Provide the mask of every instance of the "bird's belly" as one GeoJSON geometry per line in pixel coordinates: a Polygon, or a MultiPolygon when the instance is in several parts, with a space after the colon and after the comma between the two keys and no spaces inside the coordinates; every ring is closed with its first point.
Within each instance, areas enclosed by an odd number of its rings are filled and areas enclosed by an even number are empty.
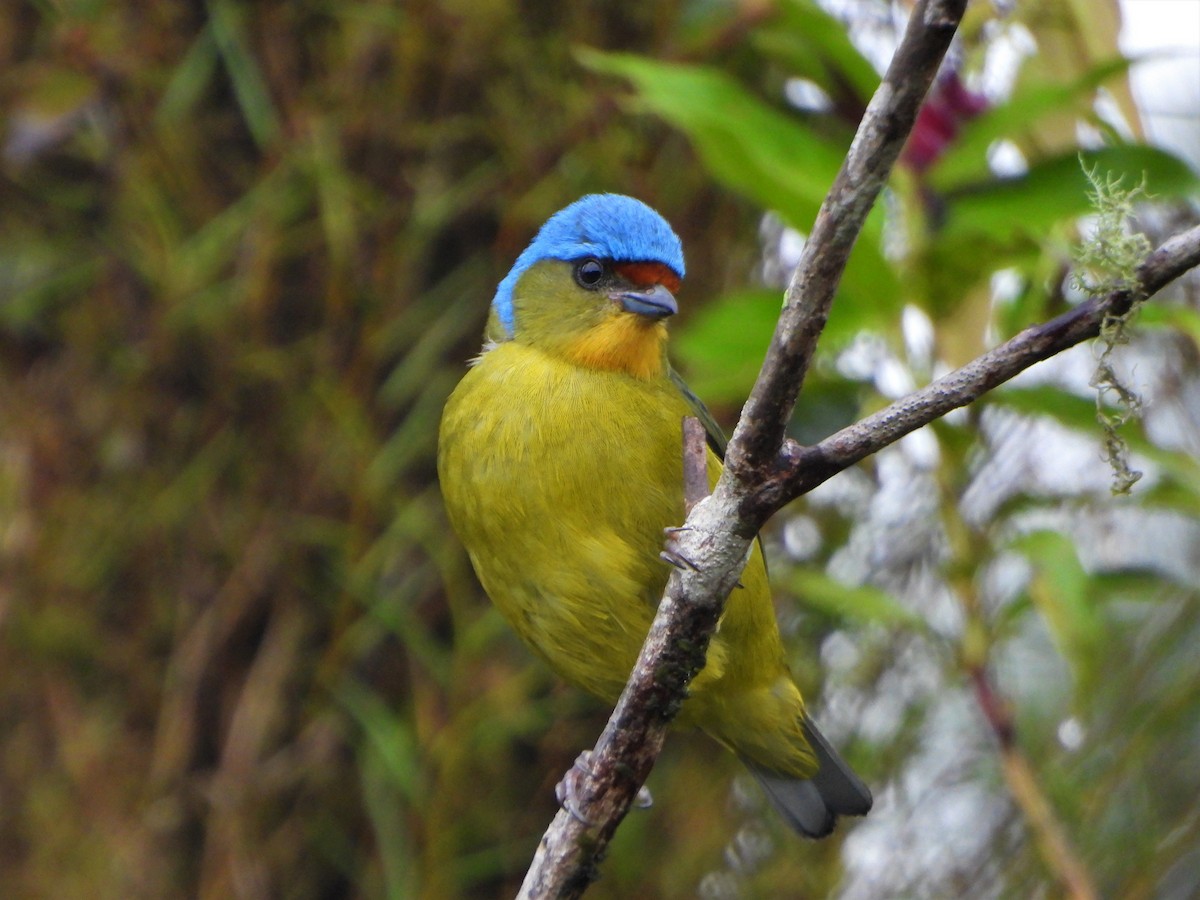
{"type": "Polygon", "coordinates": [[[682,522],[680,414],[638,398],[622,397],[625,379],[592,380],[569,373],[548,396],[544,387],[526,390],[517,379],[488,379],[473,370],[447,406],[442,432],[439,468],[448,512],[486,591],[523,640],[567,680],[606,700],[615,701],[632,667],[667,579],[668,567],[658,558],[664,528],[682,522]]]}

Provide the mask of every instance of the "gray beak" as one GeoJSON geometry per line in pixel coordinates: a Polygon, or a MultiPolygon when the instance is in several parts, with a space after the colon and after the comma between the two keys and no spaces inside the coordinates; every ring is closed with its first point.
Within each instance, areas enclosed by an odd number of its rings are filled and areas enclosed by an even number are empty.
{"type": "Polygon", "coordinates": [[[627,311],[653,319],[660,319],[678,313],[678,308],[675,298],[665,286],[658,284],[644,290],[615,292],[609,296],[627,311]]]}

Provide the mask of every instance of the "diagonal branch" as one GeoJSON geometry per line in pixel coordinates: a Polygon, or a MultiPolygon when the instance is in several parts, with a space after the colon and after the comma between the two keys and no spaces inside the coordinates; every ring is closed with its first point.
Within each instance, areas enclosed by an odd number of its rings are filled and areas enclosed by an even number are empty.
{"type": "MultiPolygon", "coordinates": [[[[577,898],[595,878],[598,861],[618,825],[628,811],[660,751],[667,729],[686,693],[686,685],[704,665],[708,645],[727,596],[740,574],[741,565],[726,567],[725,581],[713,589],[714,602],[694,603],[683,593],[678,571],[672,576],[632,673],[614,711],[592,752],[584,754],[564,781],[567,808],[559,811],[540,843],[518,898],[577,898]]],[[[690,416],[683,421],[685,505],[691,510],[704,499],[708,489],[706,430],[699,420],[690,416]]],[[[686,556],[677,563],[687,572],[686,556]]]]}
{"type": "MultiPolygon", "coordinates": [[[[653,765],[669,722],[686,696],[687,685],[704,662],[708,644],[727,597],[736,584],[753,538],[767,517],[752,521],[740,519],[740,496],[779,458],[785,427],[853,243],[915,121],[918,110],[963,15],[967,0],[919,0],[891,65],[865,113],[843,167],[817,218],[760,377],[727,453],[727,466],[714,494],[697,502],[675,538],[678,559],[697,562],[675,570],[626,688],[594,751],[567,776],[571,811],[561,810],[543,837],[519,897],[578,897],[597,876],[597,863],[653,765]]],[[[690,429],[685,461],[703,456],[693,446],[700,438],[690,429]]]]}
{"type": "Polygon", "coordinates": [[[853,246],[870,211],[908,137],[921,104],[934,79],[965,10],[966,0],[927,0],[914,8],[904,37],[867,108],[843,166],[820,209],[786,293],[784,305],[763,366],[726,452],[728,478],[744,483],[764,476],[774,465],[791,414],[853,246]]]}
{"type": "Polygon", "coordinates": [[[978,705],[999,746],[1001,769],[1014,801],[1023,813],[1046,866],[1058,880],[1067,896],[1075,900],[1096,900],[1097,894],[1092,877],[1069,840],[1064,828],[1057,818],[1028,758],[1022,751],[1016,740],[1016,726],[1012,710],[995,688],[984,665],[972,665],[968,671],[978,705]]]}
{"type": "Polygon", "coordinates": [[[842,470],[957,407],[964,406],[1031,365],[1095,335],[1106,317],[1122,313],[1200,263],[1200,226],[1168,240],[1140,265],[1136,287],[1089,301],[1050,322],[1030,328],[971,363],[810,448],[784,439],[784,430],[855,239],[904,142],[964,10],[966,0],[920,0],[890,69],[866,112],[841,173],[821,209],[787,293],[786,304],[761,373],[729,446],[725,473],[711,495],[693,503],[705,484],[703,428],[685,426],[684,466],[690,469],[687,523],[674,535],[674,558],[685,562],[674,571],[633,673],[598,743],[568,778],[572,811],[561,810],[543,837],[519,897],[578,897],[597,876],[598,862],[650,770],[693,674],[702,666],[710,638],[727,597],[737,581],[754,537],[771,512],[842,470]]]}
{"type": "Polygon", "coordinates": [[[789,439],[782,448],[776,468],[746,499],[743,514],[749,517],[766,516],[850,466],[952,410],[966,405],[1034,364],[1098,335],[1105,318],[1124,314],[1135,303],[1151,296],[1187,271],[1200,265],[1200,225],[1169,238],[1138,266],[1136,287],[1132,290],[1121,290],[1088,300],[1051,321],[1028,328],[1006,342],[921,389],[810,447],[802,447],[789,439]]]}

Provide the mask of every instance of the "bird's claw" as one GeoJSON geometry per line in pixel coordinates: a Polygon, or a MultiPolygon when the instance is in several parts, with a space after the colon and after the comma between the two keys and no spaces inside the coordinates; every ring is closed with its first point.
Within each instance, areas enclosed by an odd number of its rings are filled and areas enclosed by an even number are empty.
{"type": "Polygon", "coordinates": [[[591,751],[583,750],[555,788],[555,796],[560,805],[574,818],[585,826],[590,827],[595,824],[582,814],[579,809],[579,796],[580,790],[579,779],[583,776],[592,774],[590,761],[591,751]]]}
{"type": "MultiPolygon", "coordinates": [[[[585,826],[590,827],[594,825],[579,809],[580,777],[594,775],[591,766],[591,751],[583,750],[555,788],[555,796],[560,805],[574,818],[585,826]]],[[[639,809],[647,809],[653,806],[653,798],[648,788],[643,785],[638,791],[633,801],[633,807],[639,809]]]]}
{"type": "Polygon", "coordinates": [[[697,566],[693,563],[688,558],[678,551],[675,539],[675,535],[682,532],[691,530],[688,526],[667,527],[663,530],[666,536],[665,547],[659,554],[659,558],[679,570],[697,570],[697,566]]]}
{"type": "Polygon", "coordinates": [[[666,549],[660,552],[659,557],[661,560],[680,570],[690,570],[694,571],[698,569],[690,560],[668,549],[666,549]]]}
{"type": "MultiPolygon", "coordinates": [[[[675,549],[674,535],[678,533],[691,530],[689,526],[676,526],[663,529],[666,536],[666,547],[659,553],[659,558],[679,570],[685,570],[698,571],[698,566],[680,553],[675,549]]],[[[739,580],[734,584],[734,589],[744,589],[744,584],[739,580]]]]}

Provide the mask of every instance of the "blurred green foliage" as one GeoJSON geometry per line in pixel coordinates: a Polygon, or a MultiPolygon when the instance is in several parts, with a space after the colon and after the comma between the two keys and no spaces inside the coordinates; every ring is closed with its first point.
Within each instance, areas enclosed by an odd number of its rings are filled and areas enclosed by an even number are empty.
{"type": "MultiPolygon", "coordinates": [[[[752,287],[760,209],[804,229],[832,178],[877,76],[836,20],[806,0],[772,4],[488,2],[73,2],[16,5],[0,40],[3,157],[0,164],[0,861],[6,896],[433,897],[512,895],[553,809],[553,783],[598,732],[604,713],[533,664],[485,601],[444,521],[432,465],[440,406],[478,345],[490,292],[544,216],[588,190],[622,190],[658,206],[682,234],[690,265],[677,351],[699,392],[729,414],[749,387],[778,309],[779,292],[752,287]],[[790,77],[809,77],[832,98],[829,112],[796,112],[780,93],[790,77]]],[[[1140,572],[1121,577],[1087,568],[1065,542],[1013,535],[1013,516],[1048,499],[1019,497],[983,526],[950,517],[983,444],[973,420],[940,428],[939,500],[953,537],[943,563],[969,611],[973,577],[1000,553],[1025,552],[1035,573],[1023,595],[1000,611],[972,611],[986,658],[1039,614],[1079,681],[1066,700],[1018,706],[1017,719],[1053,802],[1108,895],[1149,896],[1193,841],[1198,708],[1189,638],[1200,634],[1195,587],[1140,572]],[[1068,713],[1088,721],[1088,751],[1072,757],[1046,737],[1068,713]],[[1154,784],[1129,776],[1157,765],[1154,784]],[[1117,659],[1125,677],[1103,677],[1117,659]]],[[[1039,135],[1124,74],[1110,41],[1052,84],[1034,79],[969,124],[933,167],[896,173],[889,217],[877,209],[858,245],[830,326],[836,344],[869,327],[898,348],[900,310],[913,304],[933,320],[938,352],[953,362],[975,354],[993,325],[1007,331],[1064,306],[1055,284],[1072,218],[1088,210],[1076,149],[1039,135]],[[1025,176],[998,180],[986,168],[986,149],[1000,137],[1019,143],[1031,163],[1025,176]],[[987,276],[1005,266],[1018,270],[1025,288],[1012,307],[993,309],[987,276]]],[[[719,881],[732,833],[758,816],[729,800],[736,762],[700,737],[676,735],[654,777],[655,809],[630,816],[614,842],[594,896],[691,896],[707,873],[719,881]]],[[[857,528],[851,511],[817,510],[823,542],[805,571],[783,561],[774,569],[803,684],[819,696],[815,649],[825,635],[851,633],[865,649],[855,683],[878,689],[899,646],[921,646],[960,684],[958,636],[939,635],[879,584],[850,584],[819,571],[857,528]]],[[[781,843],[738,882],[752,896],[828,895],[840,881],[842,834],[823,844],[781,843]]],[[[824,363],[812,375],[800,411],[815,439],[883,401],[824,363]]],[[[1140,177],[1162,198],[1195,189],[1194,176],[1173,157],[1114,139],[1089,160],[1140,177]]],[[[1140,502],[1198,516],[1196,461],[1133,432],[1128,437],[1163,473],[1140,502]]],[[[994,401],[1093,430],[1094,405],[1051,388],[1030,388],[994,401]]],[[[898,772],[914,742],[912,729],[886,745],[855,739],[846,752],[877,786],[898,772]]],[[[1048,878],[1026,840],[1005,883],[1014,895],[1048,878]]],[[[977,12],[964,31],[967,68],[986,47],[986,14],[977,12]]],[[[1147,320],[1195,336],[1194,311],[1176,307],[1147,320]]]]}
{"type": "MultiPolygon", "coordinates": [[[[681,45],[678,5],[564,8],[555,3],[213,3],[67,3],[17,7],[3,38],[4,158],[0,192],[0,668],[0,860],[7,896],[442,896],[510,893],[554,805],[550,787],[596,723],[518,651],[486,603],[444,521],[432,466],[440,406],[478,345],[490,292],[538,221],[585,190],[623,189],[670,208],[692,251],[699,284],[726,280],[752,210],[715,194],[682,142],[651,122],[627,123],[570,54],[575,43],[661,54],[681,45]],[[572,722],[547,744],[540,738],[562,717],[572,722]]],[[[701,49],[727,26],[699,22],[692,40],[701,49]]]]}

